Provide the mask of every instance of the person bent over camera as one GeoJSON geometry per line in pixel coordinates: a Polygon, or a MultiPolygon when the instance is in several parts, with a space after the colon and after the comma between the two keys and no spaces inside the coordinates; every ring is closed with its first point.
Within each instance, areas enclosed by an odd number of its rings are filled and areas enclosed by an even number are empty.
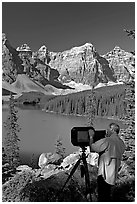
{"type": "Polygon", "coordinates": [[[120,166],[122,158],[122,156],[125,150],[125,145],[123,141],[119,136],[120,127],[116,123],[112,123],[109,125],[109,129],[107,130],[106,137],[95,142],[94,143],[93,133],[90,134],[90,130],[89,129],[90,143],[90,151],[99,153],[98,170],[98,176],[97,180],[98,188],[98,201],[103,202],[107,202],[111,201],[110,198],[111,191],[111,187],[115,185],[116,180],[118,172],[118,170],[120,166]]]}

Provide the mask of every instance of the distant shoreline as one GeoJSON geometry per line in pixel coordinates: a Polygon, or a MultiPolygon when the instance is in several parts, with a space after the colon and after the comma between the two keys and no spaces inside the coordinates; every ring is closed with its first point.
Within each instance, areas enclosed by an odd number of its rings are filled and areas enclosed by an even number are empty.
{"type": "MultiPolygon", "coordinates": [[[[53,111],[49,111],[44,109],[41,110],[44,112],[54,114],[62,115],[66,116],[70,116],[83,117],[89,117],[87,115],[73,114],[72,114],[58,113],[53,111]]],[[[122,122],[119,117],[115,116],[95,116],[95,118],[99,118],[111,120],[121,121],[122,122]]]]}

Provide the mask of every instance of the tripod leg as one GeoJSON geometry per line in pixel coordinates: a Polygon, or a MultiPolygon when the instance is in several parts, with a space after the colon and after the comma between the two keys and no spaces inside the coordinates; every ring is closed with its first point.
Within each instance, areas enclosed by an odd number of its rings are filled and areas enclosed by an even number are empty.
{"type": "Polygon", "coordinates": [[[88,195],[89,194],[90,201],[92,201],[91,192],[90,193],[91,189],[90,186],[90,182],[88,168],[86,159],[85,154],[82,158],[84,167],[85,169],[85,176],[86,190],[86,194],[88,195]]]}
{"type": "Polygon", "coordinates": [[[76,170],[80,163],[81,157],[76,163],[73,168],[71,172],[70,173],[70,174],[67,179],[61,190],[62,192],[67,183],[70,179],[76,170]]]}

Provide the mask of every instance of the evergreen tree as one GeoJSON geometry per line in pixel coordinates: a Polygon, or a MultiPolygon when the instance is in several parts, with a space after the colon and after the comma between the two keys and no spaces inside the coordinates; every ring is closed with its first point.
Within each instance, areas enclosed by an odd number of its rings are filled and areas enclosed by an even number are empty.
{"type": "Polygon", "coordinates": [[[60,155],[62,160],[65,158],[65,147],[63,147],[62,139],[63,138],[59,137],[58,138],[55,145],[55,153],[60,155]]]}
{"type": "Polygon", "coordinates": [[[124,29],[124,30],[127,34],[127,35],[133,39],[135,39],[135,30],[130,30],[124,29]]]}
{"type": "MultiPolygon", "coordinates": [[[[128,84],[125,85],[127,85],[126,90],[125,103],[126,101],[126,113],[124,117],[122,119],[125,124],[127,127],[126,129],[121,131],[121,134],[125,142],[126,146],[126,150],[124,154],[124,159],[128,165],[130,169],[132,175],[133,174],[135,173],[135,80],[132,76],[132,78],[128,84]]],[[[132,39],[135,39],[135,30],[129,30],[131,31],[125,30],[128,34],[128,36],[132,37],[132,39]]]]}
{"type": "Polygon", "coordinates": [[[95,118],[95,117],[97,110],[97,103],[95,94],[94,87],[91,92],[92,93],[87,96],[86,113],[88,117],[88,124],[86,125],[90,126],[93,126],[95,118]]]}
{"type": "Polygon", "coordinates": [[[6,161],[9,163],[10,167],[15,168],[19,165],[20,161],[19,154],[19,138],[17,134],[20,130],[18,123],[17,110],[15,110],[14,98],[12,94],[10,96],[9,110],[9,114],[7,118],[6,122],[4,122],[4,126],[6,130],[6,133],[4,141],[4,150],[6,157],[6,161]]]}
{"type": "Polygon", "coordinates": [[[129,166],[131,170],[132,174],[134,172],[135,166],[135,83],[136,82],[132,81],[128,84],[127,84],[125,100],[126,104],[127,104],[126,109],[126,113],[124,117],[122,119],[123,123],[127,126],[127,128],[121,131],[121,135],[123,138],[125,142],[126,146],[126,150],[124,154],[124,159],[129,166]]]}

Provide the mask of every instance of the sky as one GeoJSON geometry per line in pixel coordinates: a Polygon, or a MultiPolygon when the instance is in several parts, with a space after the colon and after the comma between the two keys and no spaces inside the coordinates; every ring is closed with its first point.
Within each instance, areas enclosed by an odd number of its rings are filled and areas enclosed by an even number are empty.
{"type": "Polygon", "coordinates": [[[105,54],[111,50],[116,46],[118,46],[127,51],[131,51],[135,49],[135,41],[129,38],[123,30],[124,29],[135,29],[135,2],[2,2],[2,32],[6,33],[6,34],[11,45],[15,48],[22,45],[22,44],[27,43],[33,51],[38,50],[42,45],[46,45],[49,51],[53,51],[57,52],[67,50],[73,48],[71,47],[80,46],[88,42],[93,44],[99,54],[105,54]]]}

